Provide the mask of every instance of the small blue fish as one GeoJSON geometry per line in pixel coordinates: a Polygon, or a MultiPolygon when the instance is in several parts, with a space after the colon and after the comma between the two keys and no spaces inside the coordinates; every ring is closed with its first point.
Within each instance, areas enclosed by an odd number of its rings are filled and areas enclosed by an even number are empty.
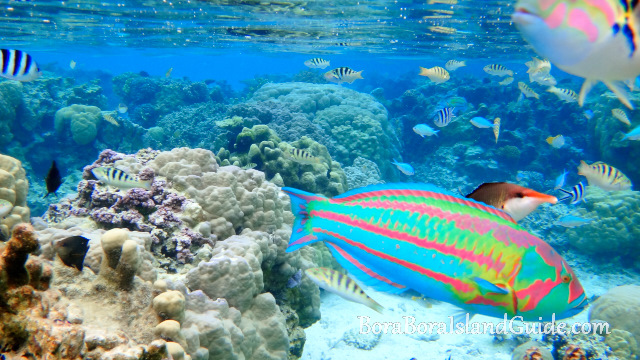
{"type": "Polygon", "coordinates": [[[564,169],[562,174],[557,177],[555,183],[554,189],[557,190],[558,190],[564,187],[566,175],[569,173],[564,169]]]}
{"type": "Polygon", "coordinates": [[[413,130],[414,132],[422,137],[436,135],[436,137],[439,130],[435,130],[429,126],[425,124],[419,124],[415,126],[414,125],[413,130]]]}
{"type": "Polygon", "coordinates": [[[398,162],[394,159],[392,163],[392,164],[396,165],[396,166],[403,174],[408,175],[413,175],[416,173],[415,172],[413,168],[410,164],[406,163],[402,163],[398,162]]]}
{"type": "Polygon", "coordinates": [[[585,225],[593,221],[595,219],[586,219],[579,217],[571,215],[567,215],[557,220],[554,224],[555,225],[571,228],[573,227],[577,227],[585,225]]]}
{"type": "Polygon", "coordinates": [[[576,185],[569,191],[562,189],[557,189],[563,192],[567,195],[559,199],[559,201],[563,201],[567,199],[571,199],[571,204],[573,205],[578,203],[581,201],[586,201],[584,198],[585,192],[585,188],[582,182],[576,185]]]}
{"type": "Polygon", "coordinates": [[[585,110],[583,114],[584,114],[584,115],[587,120],[591,120],[593,118],[594,114],[592,110],[585,110]]]}
{"type": "Polygon", "coordinates": [[[625,139],[632,140],[640,140],[640,125],[633,129],[633,130],[626,134],[625,135],[622,139],[623,140],[627,140],[625,139]]]}
{"type": "Polygon", "coordinates": [[[493,128],[494,124],[485,118],[481,117],[475,117],[470,120],[470,123],[476,127],[481,128],[493,128]]]}

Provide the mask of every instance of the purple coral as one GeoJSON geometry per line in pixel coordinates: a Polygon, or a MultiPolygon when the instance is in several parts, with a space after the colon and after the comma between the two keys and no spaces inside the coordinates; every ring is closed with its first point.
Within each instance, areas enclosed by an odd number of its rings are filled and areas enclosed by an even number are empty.
{"type": "Polygon", "coordinates": [[[158,227],[165,228],[176,226],[181,224],[182,222],[174,213],[171,209],[163,206],[158,206],[157,211],[150,215],[148,220],[152,224],[158,227]]]}
{"type": "Polygon", "coordinates": [[[183,206],[187,200],[186,197],[171,192],[167,192],[165,197],[163,201],[162,202],[162,206],[173,210],[174,211],[181,211],[183,207],[183,206]]]}
{"type": "Polygon", "coordinates": [[[138,173],[138,178],[142,181],[152,181],[155,177],[155,171],[151,168],[147,167],[143,169],[138,173]]]}
{"type": "Polygon", "coordinates": [[[128,190],[125,195],[120,198],[115,205],[116,207],[127,208],[140,208],[144,210],[150,210],[155,208],[155,203],[152,198],[152,192],[141,188],[134,188],[128,190]]]}
{"type": "Polygon", "coordinates": [[[193,231],[187,228],[183,228],[180,234],[174,238],[175,243],[176,257],[179,262],[184,263],[191,262],[194,256],[191,250],[191,245],[200,246],[207,243],[213,246],[213,244],[210,239],[203,238],[203,235],[198,232],[193,231]]]}

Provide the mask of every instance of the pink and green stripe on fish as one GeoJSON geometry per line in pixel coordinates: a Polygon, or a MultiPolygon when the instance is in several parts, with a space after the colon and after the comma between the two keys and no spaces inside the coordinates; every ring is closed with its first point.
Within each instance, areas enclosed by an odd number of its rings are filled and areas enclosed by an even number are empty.
{"type": "Polygon", "coordinates": [[[539,304],[545,304],[547,297],[553,296],[562,280],[559,274],[570,273],[560,256],[541,240],[523,230],[506,214],[495,208],[445,192],[432,186],[401,184],[402,188],[398,185],[373,186],[370,191],[354,191],[332,199],[285,189],[292,197],[295,206],[303,207],[295,224],[289,251],[294,250],[311,242],[325,241],[338,261],[353,275],[370,285],[386,291],[397,292],[405,288],[411,288],[427,296],[452,303],[469,311],[497,317],[519,314],[536,315],[539,304]],[[531,266],[522,266],[525,259],[533,262],[534,272],[526,273],[531,266]],[[301,195],[307,202],[297,201],[301,195]]]}

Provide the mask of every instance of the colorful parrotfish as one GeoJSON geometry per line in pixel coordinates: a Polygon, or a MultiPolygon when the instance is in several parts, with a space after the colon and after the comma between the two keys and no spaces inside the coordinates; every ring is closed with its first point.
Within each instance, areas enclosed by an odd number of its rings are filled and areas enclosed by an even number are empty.
{"type": "Polygon", "coordinates": [[[549,59],[554,65],[568,73],[586,78],[578,97],[579,104],[583,105],[587,93],[598,81],[602,81],[628,108],[633,108],[624,89],[624,81],[637,77],[640,73],[640,55],[638,39],[638,9],[637,0],[519,0],[516,5],[513,20],[524,37],[540,55],[549,59]]]}
{"type": "Polygon", "coordinates": [[[292,211],[297,215],[287,252],[294,251],[314,242],[324,241],[338,262],[353,276],[377,290],[398,293],[412,289],[435,299],[452,303],[468,312],[501,318],[518,315],[529,321],[549,321],[554,313],[556,319],[569,317],[581,312],[587,303],[583,288],[571,268],[551,246],[519,227],[509,215],[498,209],[426,184],[384,184],[355,189],[332,199],[290,188],[281,189],[291,197],[292,211]]]}

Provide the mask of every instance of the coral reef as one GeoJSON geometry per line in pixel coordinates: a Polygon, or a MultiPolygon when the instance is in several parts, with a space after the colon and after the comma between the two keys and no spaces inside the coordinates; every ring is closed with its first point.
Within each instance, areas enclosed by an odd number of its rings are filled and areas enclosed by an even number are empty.
{"type": "Polygon", "coordinates": [[[640,343],[640,326],[636,320],[640,314],[640,286],[632,285],[626,285],[613,288],[604,295],[598,298],[592,305],[589,310],[589,321],[594,321],[599,320],[607,322],[614,329],[623,330],[632,334],[635,339],[636,344],[640,343]]]}
{"type": "Polygon", "coordinates": [[[554,359],[550,351],[541,344],[535,341],[530,341],[516,347],[512,354],[512,360],[552,360],[554,359]]]}
{"type": "Polygon", "coordinates": [[[13,139],[13,135],[11,131],[13,125],[17,118],[18,107],[22,104],[22,93],[23,87],[21,83],[16,81],[8,81],[0,83],[0,145],[4,145],[8,143],[13,139]]]}
{"type": "Polygon", "coordinates": [[[27,205],[27,197],[29,186],[25,172],[20,161],[12,157],[0,154],[0,200],[7,200],[12,206],[10,211],[4,218],[0,219],[0,240],[8,239],[14,226],[20,223],[28,223],[30,218],[30,211],[27,205]]]}
{"type": "Polygon", "coordinates": [[[97,137],[97,126],[102,116],[100,109],[94,106],[79,105],[75,104],[64,108],[57,111],[55,115],[55,129],[58,134],[64,136],[69,129],[72,139],[79,145],[86,145],[92,142],[97,137]]]}
{"type": "Polygon", "coordinates": [[[300,139],[289,144],[280,140],[277,134],[266,125],[255,125],[251,129],[245,128],[238,134],[234,146],[236,152],[232,153],[223,148],[218,153],[216,158],[223,165],[245,166],[249,164],[255,164],[256,169],[264,172],[268,180],[279,186],[289,186],[315,193],[321,193],[331,197],[346,192],[346,177],[339,163],[333,160],[324,146],[304,136],[300,139]],[[287,155],[293,148],[302,149],[320,160],[312,165],[299,162],[287,155]]]}
{"type": "Polygon", "coordinates": [[[584,226],[565,230],[565,235],[571,245],[588,254],[609,259],[613,257],[619,257],[625,262],[631,264],[639,258],[640,245],[637,241],[640,236],[640,230],[637,225],[640,221],[640,193],[632,191],[606,192],[593,186],[588,186],[585,198],[587,202],[582,205],[587,211],[584,218],[594,218],[594,221],[584,226]],[[596,228],[599,235],[596,237],[590,236],[596,228]]]}
{"type": "Polygon", "coordinates": [[[612,329],[610,334],[606,335],[605,342],[610,348],[614,356],[621,360],[632,360],[637,359],[638,350],[638,344],[633,336],[630,332],[622,330],[616,329],[612,329]]]}
{"type": "Polygon", "coordinates": [[[254,93],[250,101],[239,104],[230,109],[230,114],[255,119],[261,123],[266,124],[273,129],[286,141],[294,141],[305,135],[325,146],[336,160],[346,166],[351,165],[356,157],[360,156],[376,162],[385,177],[394,178],[393,167],[388,163],[393,157],[399,158],[398,143],[394,132],[387,120],[387,110],[370,95],[333,85],[319,85],[293,82],[279,84],[267,83],[254,93]]]}
{"type": "Polygon", "coordinates": [[[352,166],[346,167],[344,169],[349,190],[370,185],[381,184],[385,182],[381,180],[380,170],[374,162],[358,156],[354,161],[352,166]]]}
{"type": "Polygon", "coordinates": [[[359,328],[354,328],[346,331],[343,335],[341,339],[346,344],[362,350],[372,350],[379,343],[382,336],[380,332],[376,333],[372,332],[366,333],[361,333],[359,328]]]}

